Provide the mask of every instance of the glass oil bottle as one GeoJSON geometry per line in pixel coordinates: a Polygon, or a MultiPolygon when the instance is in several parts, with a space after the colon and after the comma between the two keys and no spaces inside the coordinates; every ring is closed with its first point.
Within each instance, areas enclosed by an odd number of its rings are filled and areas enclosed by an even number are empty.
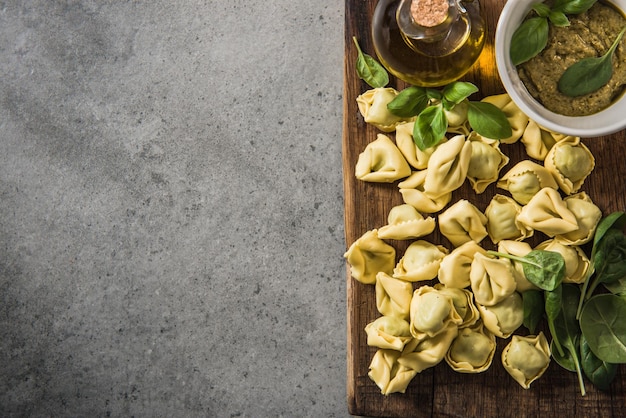
{"type": "Polygon", "coordinates": [[[478,59],[485,43],[486,26],[478,0],[379,0],[373,15],[372,26],[372,34],[375,50],[379,60],[391,74],[412,85],[427,87],[436,87],[445,85],[462,77],[478,59]]]}

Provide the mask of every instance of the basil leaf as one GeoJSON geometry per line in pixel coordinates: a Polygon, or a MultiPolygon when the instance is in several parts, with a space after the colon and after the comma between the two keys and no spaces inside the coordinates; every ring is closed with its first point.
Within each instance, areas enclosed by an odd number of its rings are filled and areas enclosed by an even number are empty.
{"type": "Polygon", "coordinates": [[[532,9],[536,12],[538,16],[543,17],[548,17],[551,11],[550,6],[544,3],[536,3],[532,5],[532,9]]]}
{"type": "Polygon", "coordinates": [[[585,303],[580,318],[580,326],[583,334],[592,352],[600,359],[609,363],[626,363],[626,322],[622,319],[626,317],[626,300],[611,294],[600,294],[592,297],[585,303]]]}
{"type": "Polygon", "coordinates": [[[389,82],[389,75],[382,65],[369,55],[363,53],[355,36],[353,40],[356,46],[358,53],[356,64],[356,69],[358,76],[368,84],[371,88],[385,87],[389,82]]]}
{"type": "Polygon", "coordinates": [[[537,290],[528,290],[522,293],[524,314],[523,319],[523,324],[529,331],[532,334],[542,318],[544,310],[544,304],[542,292],[537,290]]]}
{"type": "Polygon", "coordinates": [[[546,17],[539,16],[528,19],[519,26],[514,33],[511,40],[510,51],[510,56],[513,63],[516,66],[529,60],[541,52],[547,46],[549,28],[548,21],[546,17]]]}
{"type": "Polygon", "coordinates": [[[417,115],[425,109],[429,101],[424,88],[412,86],[401,91],[387,106],[388,110],[395,115],[404,118],[409,118],[417,115]]]}
{"type": "Polygon", "coordinates": [[[609,82],[613,73],[612,56],[626,30],[625,26],[619,34],[607,52],[602,57],[591,57],[582,59],[567,68],[558,81],[558,90],[562,93],[570,97],[576,97],[591,93],[597,90],[609,82]]]}
{"type": "Polygon", "coordinates": [[[501,109],[490,103],[484,102],[469,102],[468,115],[468,121],[473,130],[484,137],[492,139],[502,139],[510,137],[513,133],[509,122],[506,116],[501,109]]]}
{"type": "Polygon", "coordinates": [[[582,335],[580,341],[581,363],[583,371],[589,380],[598,388],[605,391],[609,389],[611,383],[616,375],[617,369],[617,365],[600,360],[592,351],[584,335],[582,335]]]}
{"type": "Polygon", "coordinates": [[[556,26],[563,27],[569,26],[570,22],[566,15],[562,12],[555,11],[551,11],[548,17],[549,17],[550,22],[556,26]]]}
{"type": "Polygon", "coordinates": [[[441,101],[443,97],[443,94],[439,90],[430,88],[426,88],[426,93],[428,98],[441,101]]]}
{"type": "Polygon", "coordinates": [[[418,116],[414,124],[414,129],[413,133],[414,141],[420,150],[425,150],[436,145],[444,138],[448,123],[442,105],[430,106],[423,110],[418,116]]]}
{"type": "MultiPolygon", "coordinates": [[[[472,94],[477,92],[478,88],[474,84],[467,82],[455,82],[445,86],[442,91],[443,97],[446,101],[454,105],[458,104],[468,97],[472,94]]],[[[455,106],[450,107],[445,109],[449,110],[455,106]]]]}
{"type": "Polygon", "coordinates": [[[553,7],[553,11],[560,11],[566,14],[579,14],[585,12],[595,4],[597,0],[568,0],[570,1],[561,2],[553,7]]]}

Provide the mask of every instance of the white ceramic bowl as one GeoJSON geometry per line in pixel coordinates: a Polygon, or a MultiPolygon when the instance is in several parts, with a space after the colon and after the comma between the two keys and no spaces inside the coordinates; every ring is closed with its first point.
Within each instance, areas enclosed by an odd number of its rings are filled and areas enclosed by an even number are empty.
{"type": "MultiPolygon", "coordinates": [[[[531,5],[540,0],[508,0],[503,9],[497,25],[495,39],[495,49],[496,63],[501,80],[507,92],[520,109],[533,120],[547,129],[563,134],[582,137],[593,137],[611,134],[626,128],[626,94],[617,101],[607,108],[597,113],[586,116],[566,116],[555,113],[546,109],[530,95],[518,75],[517,71],[510,58],[510,43],[512,35],[531,9],[531,5]]],[[[610,0],[616,7],[622,10],[626,10],[626,0],[610,0]]]]}

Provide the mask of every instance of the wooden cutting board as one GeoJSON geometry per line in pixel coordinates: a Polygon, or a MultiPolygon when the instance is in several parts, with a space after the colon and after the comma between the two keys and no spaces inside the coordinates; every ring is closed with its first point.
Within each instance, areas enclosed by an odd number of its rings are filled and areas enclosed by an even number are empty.
{"type": "MultiPolygon", "coordinates": [[[[368,367],[376,349],[367,346],[364,327],[379,316],[375,304],[374,286],[362,284],[351,278],[347,268],[347,392],[349,412],[354,415],[378,417],[586,417],[626,417],[626,368],[622,366],[609,392],[600,392],[587,381],[587,396],[581,397],[575,373],[567,372],[552,362],[547,372],[527,390],[522,389],[503,369],[500,359],[502,348],[509,340],[499,340],[495,360],[488,371],[473,375],[456,373],[444,362],[417,375],[404,394],[381,395],[378,388],[367,375],[368,367]]],[[[396,184],[378,184],[359,181],[354,177],[354,168],[359,154],[378,132],[374,127],[366,125],[359,113],[355,98],[370,88],[358,78],[354,68],[357,54],[352,39],[355,35],[365,53],[375,56],[370,35],[370,20],[376,4],[376,0],[346,0],[344,91],[343,160],[345,203],[345,227],[346,249],[365,232],[386,225],[388,212],[393,206],[403,203],[396,184]]],[[[582,188],[606,214],[618,210],[626,210],[626,130],[610,136],[583,140],[597,158],[595,169],[582,188]]],[[[504,89],[497,74],[494,55],[494,33],[498,17],[506,0],[481,0],[488,24],[487,43],[479,61],[463,79],[478,85],[482,96],[503,93],[504,89]]],[[[464,197],[483,211],[497,190],[493,184],[482,195],[476,195],[467,183],[453,195],[453,202],[464,197]]],[[[521,142],[500,147],[512,159],[500,174],[505,172],[519,160],[527,158],[521,142]]],[[[427,240],[452,247],[436,230],[427,240]]],[[[400,257],[408,243],[392,242],[400,257]]],[[[392,78],[390,85],[400,90],[405,85],[392,78]]],[[[530,243],[535,245],[543,239],[537,234],[530,243]]]]}

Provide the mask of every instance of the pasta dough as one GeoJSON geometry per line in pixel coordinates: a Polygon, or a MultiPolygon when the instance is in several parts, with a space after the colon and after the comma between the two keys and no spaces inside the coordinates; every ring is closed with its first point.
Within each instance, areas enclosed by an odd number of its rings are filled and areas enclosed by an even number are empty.
{"type": "Polygon", "coordinates": [[[379,228],[378,233],[379,238],[384,239],[388,239],[403,240],[421,237],[429,234],[435,230],[435,219],[431,217],[424,218],[414,207],[408,204],[404,204],[393,207],[388,214],[388,225],[379,228]]]}
{"type": "Polygon", "coordinates": [[[365,330],[367,337],[367,345],[384,349],[390,349],[398,351],[402,351],[407,343],[412,339],[409,323],[405,320],[394,316],[383,316],[378,318],[374,321],[366,325],[365,330]]]}
{"type": "Polygon", "coordinates": [[[488,235],[486,227],[487,221],[487,217],[481,212],[471,203],[465,199],[461,199],[446,210],[446,211],[439,215],[439,227],[442,234],[456,247],[472,240],[478,243],[488,235]]]}
{"type": "Polygon", "coordinates": [[[376,384],[380,389],[383,395],[387,395],[393,393],[405,393],[406,389],[411,381],[418,372],[411,369],[400,365],[397,361],[401,353],[395,350],[380,349],[374,355],[370,364],[368,375],[376,384]]]}
{"type": "Polygon", "coordinates": [[[430,157],[438,145],[446,142],[448,140],[445,137],[435,146],[422,150],[415,144],[413,136],[414,122],[411,121],[400,124],[396,127],[396,145],[410,165],[417,170],[422,170],[426,169],[430,157]]]}
{"type": "Polygon", "coordinates": [[[377,139],[367,145],[364,151],[359,155],[355,169],[355,176],[360,180],[371,182],[381,182],[390,183],[403,178],[408,177],[411,173],[410,167],[394,143],[385,134],[378,134],[377,139]]]}
{"type": "Polygon", "coordinates": [[[419,212],[426,213],[434,213],[439,211],[445,207],[450,201],[453,193],[446,193],[435,198],[429,195],[424,189],[424,184],[427,172],[426,170],[414,172],[406,179],[398,184],[399,190],[403,198],[404,202],[416,208],[419,212]]]}
{"type": "Polygon", "coordinates": [[[508,191],[517,202],[523,205],[527,204],[538,191],[546,187],[549,187],[557,190],[558,186],[551,173],[544,167],[529,160],[523,160],[510,169],[497,183],[498,187],[508,191]]]}
{"type": "Polygon", "coordinates": [[[502,259],[494,258],[477,253],[472,261],[470,273],[470,282],[476,303],[480,305],[492,306],[500,302],[510,295],[515,292],[516,286],[515,278],[513,277],[512,266],[508,259],[500,258],[502,259]]]}
{"type": "Polygon", "coordinates": [[[501,169],[509,162],[509,158],[501,152],[498,141],[491,140],[484,138],[475,132],[473,132],[468,136],[468,140],[472,146],[472,150],[467,175],[469,182],[476,193],[483,193],[488,186],[497,181],[501,169]]]}
{"type": "Polygon", "coordinates": [[[393,277],[412,282],[431,280],[436,277],[441,261],[448,251],[445,247],[433,244],[423,240],[419,240],[410,244],[393,271],[393,277]]]}
{"type": "Polygon", "coordinates": [[[476,253],[480,253],[486,256],[487,252],[483,248],[474,241],[471,240],[458,247],[448,254],[441,260],[438,275],[439,281],[447,287],[458,288],[465,288],[470,286],[470,276],[471,264],[476,253]]]}
{"type": "Polygon", "coordinates": [[[547,187],[537,192],[528,203],[522,209],[518,216],[518,220],[527,227],[544,233],[550,237],[557,235],[561,235],[578,230],[578,222],[576,217],[569,209],[557,191],[551,188],[547,187]]]}
{"type": "Polygon", "coordinates": [[[487,222],[486,228],[491,240],[495,244],[503,240],[522,240],[533,235],[533,230],[525,226],[517,218],[521,210],[521,206],[512,199],[504,195],[496,194],[492,199],[485,211],[487,222]]]}
{"type": "Polygon", "coordinates": [[[544,334],[541,331],[538,335],[522,337],[517,335],[513,336],[510,342],[504,349],[502,355],[502,363],[505,369],[513,378],[517,382],[525,389],[529,388],[532,382],[541,377],[548,368],[550,362],[551,350],[544,334]]]}
{"type": "Polygon", "coordinates": [[[589,149],[581,142],[579,137],[573,137],[569,136],[555,144],[549,152],[544,161],[544,166],[551,172],[559,186],[565,194],[570,194],[578,192],[582,186],[585,180],[593,170],[595,165],[595,160],[589,149]]]}
{"type": "Polygon", "coordinates": [[[395,262],[396,252],[394,248],[383,241],[378,237],[376,229],[367,232],[353,243],[344,255],[350,265],[351,276],[358,281],[365,284],[374,284],[376,281],[376,275],[380,272],[391,274],[394,268],[395,262]]]}
{"type": "Polygon", "coordinates": [[[356,101],[360,112],[363,117],[365,122],[374,126],[384,132],[393,132],[396,128],[397,124],[403,119],[395,115],[388,110],[387,105],[399,94],[397,90],[389,88],[377,88],[369,90],[357,97],[356,101]]]}
{"type": "Polygon", "coordinates": [[[567,197],[564,200],[567,207],[574,215],[577,221],[578,227],[575,231],[556,235],[557,240],[568,245],[582,245],[592,240],[598,224],[602,217],[602,211],[593,203],[588,195],[584,191],[567,197]]]}
{"type": "MultiPolygon", "coordinates": [[[[533,251],[529,243],[523,242],[507,240],[503,240],[498,243],[498,252],[512,255],[522,257],[533,251]]],[[[516,284],[516,291],[521,292],[537,289],[535,285],[528,281],[523,270],[523,264],[520,262],[511,260],[513,267],[513,274],[516,284]]]]}
{"type": "Polygon", "coordinates": [[[565,135],[553,132],[542,127],[532,120],[530,120],[522,136],[521,141],[525,147],[527,155],[532,158],[538,160],[543,161],[552,147],[561,139],[565,138],[565,135]]]}
{"type": "Polygon", "coordinates": [[[431,156],[429,160],[424,183],[424,189],[427,194],[434,198],[438,198],[457,189],[462,185],[466,178],[471,157],[472,148],[470,142],[466,140],[464,135],[457,135],[437,147],[431,156]]]}
{"type": "Polygon", "coordinates": [[[472,293],[468,289],[451,288],[447,287],[440,283],[434,284],[434,289],[441,294],[450,298],[453,303],[455,309],[463,321],[457,325],[459,328],[463,328],[474,325],[480,317],[478,310],[474,303],[474,298],[472,293]]]}
{"type": "Polygon", "coordinates": [[[464,373],[479,373],[488,369],[492,363],[496,350],[496,336],[484,328],[482,322],[478,322],[477,324],[471,327],[460,329],[458,335],[453,341],[445,357],[446,361],[454,371],[464,373]]]}
{"type": "Polygon", "coordinates": [[[453,134],[469,135],[471,131],[468,120],[467,116],[469,105],[468,99],[466,99],[456,105],[450,110],[444,109],[444,113],[448,122],[447,132],[453,134]]]}
{"type": "Polygon", "coordinates": [[[403,353],[398,359],[398,363],[407,369],[412,370],[418,373],[426,369],[434,366],[438,364],[444,359],[445,355],[449,349],[452,342],[456,337],[458,333],[458,327],[454,326],[450,326],[440,333],[433,337],[429,337],[422,339],[414,339],[407,344],[403,353]]]}
{"type": "Polygon", "coordinates": [[[376,282],[375,289],[377,310],[384,316],[395,316],[404,319],[409,319],[410,305],[413,293],[413,288],[411,283],[402,280],[396,279],[383,272],[379,272],[376,276],[376,282]]]}
{"type": "Polygon", "coordinates": [[[415,290],[411,303],[410,310],[410,331],[413,336],[418,339],[423,339],[427,337],[433,337],[444,331],[451,326],[457,327],[463,322],[463,318],[459,314],[455,308],[453,300],[447,294],[443,293],[432,287],[424,285],[415,290]]]}
{"type": "Polygon", "coordinates": [[[502,338],[507,338],[513,334],[523,323],[524,313],[522,296],[518,293],[514,292],[494,305],[488,306],[477,304],[484,326],[496,336],[502,338]]]}

